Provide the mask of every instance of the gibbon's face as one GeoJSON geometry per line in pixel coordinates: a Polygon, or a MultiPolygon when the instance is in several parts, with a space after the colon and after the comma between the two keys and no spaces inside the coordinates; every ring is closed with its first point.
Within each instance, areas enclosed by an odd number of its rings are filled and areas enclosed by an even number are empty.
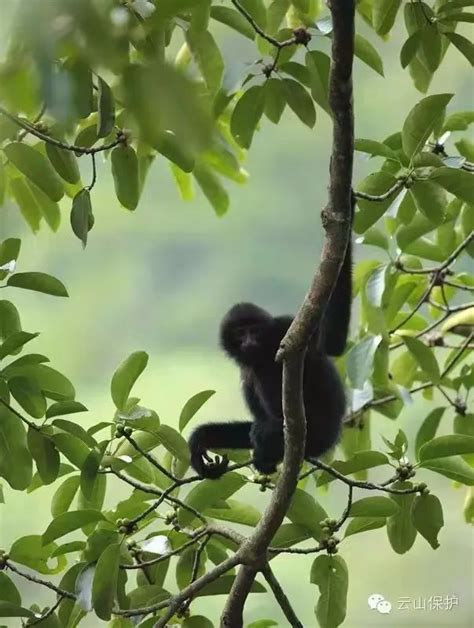
{"type": "Polygon", "coordinates": [[[240,364],[250,366],[261,360],[266,344],[265,340],[273,319],[266,311],[252,304],[243,303],[233,306],[224,318],[221,327],[221,345],[228,354],[240,364]]]}

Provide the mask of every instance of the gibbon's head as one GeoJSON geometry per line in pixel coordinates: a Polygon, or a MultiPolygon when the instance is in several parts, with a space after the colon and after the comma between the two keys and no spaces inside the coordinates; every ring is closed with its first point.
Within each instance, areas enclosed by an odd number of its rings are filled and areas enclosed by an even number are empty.
{"type": "Polygon", "coordinates": [[[274,319],[267,311],[251,303],[238,303],[231,308],[223,318],[220,329],[220,344],[226,353],[240,364],[250,366],[266,357],[266,349],[268,332],[274,319]]]}

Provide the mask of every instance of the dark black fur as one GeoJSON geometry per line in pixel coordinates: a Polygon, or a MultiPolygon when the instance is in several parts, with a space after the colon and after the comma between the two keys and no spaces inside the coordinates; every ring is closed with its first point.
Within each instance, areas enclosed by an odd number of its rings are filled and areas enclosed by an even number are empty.
{"type": "MultiPolygon", "coordinates": [[[[290,316],[273,317],[266,311],[251,303],[240,303],[232,307],[222,321],[220,332],[220,341],[223,349],[240,366],[244,398],[253,418],[252,422],[209,423],[199,426],[191,435],[189,442],[192,466],[199,475],[206,478],[219,478],[225,471],[229,463],[225,457],[214,461],[208,456],[207,451],[217,449],[253,449],[253,465],[260,472],[266,474],[274,472],[283,455],[282,366],[275,362],[275,355],[284,336],[292,321],[290,316]]],[[[350,318],[352,273],[351,244],[349,244],[338,280],[327,308],[320,337],[321,350],[308,351],[305,363],[303,390],[307,427],[305,458],[317,458],[334,446],[338,439],[346,406],[344,386],[329,356],[337,356],[343,353],[346,343],[350,318]]]]}

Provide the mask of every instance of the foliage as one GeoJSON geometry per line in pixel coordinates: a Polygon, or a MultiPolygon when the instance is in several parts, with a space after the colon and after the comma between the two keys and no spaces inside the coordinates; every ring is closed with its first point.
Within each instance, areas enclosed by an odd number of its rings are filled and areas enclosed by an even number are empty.
{"type": "MultiPolygon", "coordinates": [[[[194,180],[219,216],[228,211],[229,197],[223,179],[242,184],[248,178],[242,163],[264,116],[277,125],[287,108],[310,129],[320,116],[331,112],[328,87],[330,55],[326,52],[333,32],[330,18],[317,0],[237,0],[225,3],[197,0],[61,1],[24,3],[20,8],[0,70],[0,203],[14,203],[34,234],[45,224],[55,232],[68,206],[72,231],[85,247],[93,227],[97,153],[108,158],[117,199],[127,211],[136,211],[152,162],[167,162],[182,199],[192,199],[194,180]],[[252,42],[261,57],[235,86],[228,86],[224,56],[218,42],[219,24],[252,42]],[[90,160],[92,179],[84,184],[82,161],[90,160]]],[[[474,291],[474,279],[454,266],[460,256],[473,257],[474,149],[463,134],[474,120],[474,112],[456,111],[454,94],[442,93],[422,97],[406,115],[399,131],[384,139],[356,138],[355,149],[379,160],[372,173],[357,185],[355,227],[359,243],[380,249],[384,257],[362,261],[354,270],[355,293],[360,303],[360,320],[352,345],[338,364],[347,381],[351,404],[342,441],[331,462],[303,469],[287,518],[270,545],[269,556],[275,560],[284,553],[318,553],[308,578],[320,591],[314,610],[320,626],[339,626],[345,619],[348,569],[339,551],[347,537],[385,527],[391,548],[400,555],[410,550],[419,533],[434,550],[443,524],[442,504],[423,482],[412,482],[415,474],[428,482],[433,473],[467,487],[465,519],[472,522],[474,432],[466,401],[474,382],[474,367],[466,361],[473,344],[474,305],[464,297],[474,291]],[[422,419],[414,443],[400,430],[384,452],[374,451],[369,426],[374,412],[395,421],[419,391],[432,406],[422,419]],[[316,487],[348,486],[348,506],[338,519],[331,519],[314,496],[316,487]],[[377,466],[388,474],[385,483],[367,482],[368,470],[377,466]],[[388,493],[352,501],[353,489],[388,493]],[[453,415],[452,434],[438,436],[438,428],[453,415]],[[334,535],[344,527],[343,541],[334,535]]],[[[173,615],[182,626],[211,626],[209,619],[191,612],[194,596],[229,594],[235,577],[232,557],[243,536],[218,525],[219,520],[254,528],[262,512],[244,502],[238,492],[252,484],[271,492],[273,480],[250,475],[246,458],[228,452],[235,464],[221,480],[203,481],[189,473],[189,454],[183,432],[214,391],[200,391],[184,404],[177,432],[131,394],[135,383],[148,364],[148,354],[139,350],[126,358],[111,377],[111,416],[86,430],[79,421],[86,410],[67,377],[50,366],[48,356],[27,352],[38,334],[25,331],[13,299],[17,289],[38,291],[48,298],[69,296],[61,280],[40,271],[16,272],[21,240],[7,237],[0,245],[0,278],[7,297],[0,302],[0,474],[6,488],[27,493],[55,484],[48,528],[17,540],[0,556],[0,616],[24,618],[28,625],[75,626],[89,613],[120,628],[136,625],[146,628],[173,615]],[[22,597],[12,573],[52,590],[57,598],[44,610],[22,597]],[[131,488],[126,500],[113,499],[118,482],[131,488]],[[207,581],[203,574],[228,562],[228,568],[207,581]],[[173,573],[182,598],[176,597],[168,573],[173,573]]],[[[421,92],[426,92],[450,45],[473,64],[473,45],[462,33],[463,23],[473,22],[472,2],[436,0],[435,4],[363,1],[357,5],[360,20],[380,38],[375,45],[358,32],[355,41],[355,57],[383,76],[380,45],[398,21],[404,24],[407,38],[400,51],[400,62],[421,92]]],[[[257,580],[251,591],[261,594],[266,588],[257,580]]],[[[272,625],[271,619],[254,625],[272,625]]]]}

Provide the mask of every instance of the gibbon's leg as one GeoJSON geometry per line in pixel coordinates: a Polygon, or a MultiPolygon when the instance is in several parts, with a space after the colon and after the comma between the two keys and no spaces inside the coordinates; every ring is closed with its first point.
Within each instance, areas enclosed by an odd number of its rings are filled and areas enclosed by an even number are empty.
{"type": "Polygon", "coordinates": [[[253,448],[253,464],[258,472],[268,475],[276,471],[277,464],[283,460],[284,446],[283,427],[279,425],[274,425],[270,423],[256,422],[252,426],[251,433],[251,437],[253,448]]]}
{"type": "Polygon", "coordinates": [[[214,461],[208,454],[208,450],[221,449],[251,449],[252,445],[250,437],[252,422],[227,422],[223,423],[207,423],[196,428],[192,433],[189,439],[188,443],[191,455],[191,464],[195,471],[203,478],[215,479],[221,477],[225,472],[228,466],[228,460],[226,456],[220,457],[216,456],[214,461]]]}

